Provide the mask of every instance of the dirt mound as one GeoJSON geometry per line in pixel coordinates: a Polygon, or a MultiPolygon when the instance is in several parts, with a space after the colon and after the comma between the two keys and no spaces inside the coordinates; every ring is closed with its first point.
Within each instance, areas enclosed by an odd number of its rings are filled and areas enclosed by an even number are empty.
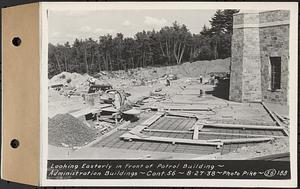
{"type": "Polygon", "coordinates": [[[48,128],[49,144],[56,146],[72,147],[77,146],[81,146],[86,144],[92,141],[96,136],[96,131],[91,128],[90,128],[82,122],[71,115],[69,114],[59,114],[51,118],[48,119],[48,128]]]}
{"type": "MultiPolygon", "coordinates": [[[[196,61],[191,63],[189,62],[184,63],[180,65],[171,66],[155,68],[151,68],[150,70],[147,70],[148,74],[150,73],[158,75],[171,74],[177,75],[179,77],[199,77],[199,75],[203,75],[203,76],[207,75],[212,72],[229,72],[230,70],[230,58],[225,58],[227,59],[221,59],[206,61],[196,61]]],[[[147,75],[147,73],[146,73],[142,73],[140,74],[147,75]]]]}
{"type": "MultiPolygon", "coordinates": [[[[63,72],[59,74],[52,77],[49,81],[49,85],[54,85],[63,84],[66,86],[68,86],[68,88],[64,87],[64,91],[67,91],[67,92],[70,90],[75,89],[76,91],[83,92],[88,90],[90,82],[88,81],[93,81],[95,85],[108,84],[108,82],[103,80],[100,80],[89,75],[90,74],[86,74],[80,75],[82,74],[76,73],[63,72]]],[[[63,91],[61,92],[62,94],[63,92],[63,91]]]]}
{"type": "Polygon", "coordinates": [[[81,78],[82,76],[80,74],[76,73],[63,72],[54,76],[50,79],[49,78],[49,83],[50,85],[61,84],[67,83],[67,82],[70,78],[73,83],[76,78],[81,78]]]}
{"type": "Polygon", "coordinates": [[[228,73],[230,65],[230,58],[225,59],[221,59],[208,61],[197,61],[192,63],[188,62],[178,65],[158,67],[153,67],[139,68],[131,69],[126,71],[122,70],[109,72],[110,71],[102,71],[92,76],[88,74],[83,74],[64,72],[54,76],[49,80],[49,85],[53,85],[64,84],[65,86],[60,93],[60,94],[68,95],[70,90],[73,90],[74,93],[79,94],[87,92],[89,85],[89,81],[93,80],[95,84],[106,84],[104,85],[110,84],[116,89],[122,89],[127,87],[138,86],[142,86],[157,85],[165,75],[171,75],[178,76],[178,78],[193,77],[197,77],[197,78],[201,75],[205,78],[209,73],[214,72],[224,72],[228,73]]]}
{"type": "Polygon", "coordinates": [[[127,72],[123,71],[114,71],[112,74],[106,73],[106,76],[115,77],[113,78],[132,79],[138,79],[142,78],[146,80],[150,80],[155,78],[159,78],[167,74],[172,74],[176,75],[180,77],[199,77],[199,75],[203,75],[203,76],[207,75],[212,72],[225,72],[229,73],[230,71],[230,58],[225,58],[227,59],[223,59],[199,61],[192,62],[192,63],[188,62],[178,65],[159,67],[154,67],[140,68],[132,69],[127,72]]]}
{"type": "Polygon", "coordinates": [[[94,79],[96,83],[97,81],[99,83],[101,81],[99,81],[88,74],[84,74],[82,75],[78,73],[75,73],[63,72],[59,74],[54,76],[49,80],[49,84],[51,85],[60,84],[68,84],[69,86],[78,87],[83,85],[87,85],[89,84],[88,80],[90,79],[94,79]]]}
{"type": "Polygon", "coordinates": [[[157,82],[157,79],[161,78],[165,75],[174,75],[180,78],[189,77],[197,77],[197,79],[200,75],[207,76],[213,72],[219,72],[230,73],[230,57],[225,59],[221,59],[206,61],[196,61],[192,63],[188,62],[178,65],[155,67],[137,68],[126,71],[122,70],[109,72],[107,71],[103,71],[96,74],[93,76],[103,82],[107,81],[115,87],[120,88],[131,85],[131,86],[138,85],[136,86],[144,85],[150,82],[155,83],[157,82]]]}

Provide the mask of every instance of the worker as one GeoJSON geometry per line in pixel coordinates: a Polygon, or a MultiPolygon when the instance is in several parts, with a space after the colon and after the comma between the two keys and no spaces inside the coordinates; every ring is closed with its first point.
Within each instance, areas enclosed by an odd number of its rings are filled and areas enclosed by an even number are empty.
{"type": "Polygon", "coordinates": [[[211,77],[211,85],[215,85],[215,80],[216,80],[214,75],[212,76],[211,77]]]}
{"type": "Polygon", "coordinates": [[[88,80],[89,84],[89,86],[95,85],[96,81],[97,80],[93,78],[89,78],[88,80]]]}
{"type": "Polygon", "coordinates": [[[202,84],[202,83],[203,78],[201,74],[200,76],[200,84],[202,84]]]}
{"type": "Polygon", "coordinates": [[[170,86],[170,81],[167,77],[166,80],[166,86],[170,86]]]}
{"type": "Polygon", "coordinates": [[[120,110],[122,103],[121,105],[122,102],[120,101],[122,101],[120,93],[116,92],[115,95],[114,101],[114,105],[117,110],[120,110]]]}
{"type": "Polygon", "coordinates": [[[86,102],[86,96],[87,95],[83,94],[81,95],[83,100],[83,104],[87,103],[86,102]]]}
{"type": "Polygon", "coordinates": [[[200,91],[199,96],[202,97],[203,95],[203,90],[201,88],[200,91]]]}

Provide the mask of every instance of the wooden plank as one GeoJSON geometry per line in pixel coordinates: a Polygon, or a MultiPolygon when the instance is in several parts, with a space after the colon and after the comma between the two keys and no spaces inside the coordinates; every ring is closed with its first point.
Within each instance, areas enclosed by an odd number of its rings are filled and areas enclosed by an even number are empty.
{"type": "MultiPolygon", "coordinates": [[[[148,137],[148,136],[141,133],[142,131],[153,123],[157,120],[162,116],[165,114],[161,112],[159,112],[157,113],[153,116],[146,120],[142,123],[140,124],[142,125],[138,125],[130,130],[129,133],[136,135],[138,135],[140,137],[144,138],[148,137]]],[[[124,128],[120,128],[118,129],[122,129],[124,128]]]]}
{"type": "Polygon", "coordinates": [[[154,116],[148,119],[142,123],[140,124],[143,125],[144,125],[148,126],[155,122],[157,120],[163,116],[161,115],[154,115],[154,116]]]}
{"type": "Polygon", "coordinates": [[[93,108],[89,107],[87,108],[85,108],[75,112],[71,113],[71,115],[77,118],[85,115],[90,113],[94,113],[92,114],[100,112],[101,110],[97,108],[93,108]]]}
{"type": "Polygon", "coordinates": [[[196,118],[198,117],[194,114],[188,113],[177,112],[167,111],[166,114],[170,116],[184,117],[189,118],[196,118]]]}
{"type": "Polygon", "coordinates": [[[143,122],[141,125],[149,126],[155,122],[157,120],[162,117],[165,113],[163,112],[159,112],[157,113],[153,116],[143,122]]]}
{"type": "Polygon", "coordinates": [[[207,107],[207,105],[205,106],[191,103],[183,104],[164,104],[160,103],[159,105],[155,104],[150,105],[146,108],[155,109],[172,110],[176,111],[181,110],[200,111],[211,111],[211,108],[207,107]]]}
{"type": "Polygon", "coordinates": [[[150,127],[153,128],[160,128],[161,125],[163,125],[169,121],[165,118],[167,117],[162,117],[162,118],[153,123],[150,127]]]}
{"type": "Polygon", "coordinates": [[[199,128],[198,127],[200,126],[196,125],[195,124],[193,135],[193,140],[198,140],[199,132],[199,128]]]}
{"type": "Polygon", "coordinates": [[[107,108],[103,108],[102,111],[113,112],[115,113],[119,111],[113,107],[105,107],[107,108]]]}
{"type": "MultiPolygon", "coordinates": [[[[199,125],[203,126],[203,121],[199,120],[194,124],[199,126],[201,126],[199,125]]],[[[197,128],[202,129],[200,127],[197,128]]]]}
{"type": "Polygon", "coordinates": [[[284,123],[285,119],[284,117],[277,113],[278,112],[273,111],[274,115],[276,115],[279,119],[280,121],[284,123]]]}
{"type": "MultiPolygon", "coordinates": [[[[186,105],[199,105],[199,106],[201,105],[207,107],[209,105],[211,105],[211,103],[209,104],[201,102],[189,102],[181,101],[177,101],[175,102],[161,102],[161,104],[165,104],[168,105],[166,104],[179,105],[183,105],[181,104],[186,105]]],[[[213,103],[214,106],[219,105],[221,104],[219,103],[213,103]]]]}
{"type": "Polygon", "coordinates": [[[280,120],[275,116],[277,115],[274,115],[272,111],[264,104],[266,103],[261,102],[261,103],[265,109],[271,117],[276,123],[278,126],[283,126],[283,124],[281,124],[280,120]]]}
{"type": "Polygon", "coordinates": [[[216,141],[212,141],[212,142],[205,140],[201,140],[185,139],[177,138],[159,137],[152,136],[145,138],[144,138],[134,135],[130,133],[126,133],[122,135],[119,137],[125,140],[137,140],[146,141],[163,142],[175,144],[177,143],[188,144],[201,145],[218,146],[222,146],[223,144],[222,142],[216,141]]]}
{"type": "Polygon", "coordinates": [[[208,142],[220,142],[224,144],[230,144],[245,143],[258,142],[262,142],[269,141],[275,139],[272,137],[265,137],[263,138],[247,138],[239,139],[241,138],[237,139],[220,139],[208,140],[208,142]]]}
{"type": "MultiPolygon", "coordinates": [[[[191,105],[191,107],[187,106],[178,107],[180,106],[176,107],[161,107],[161,109],[169,111],[211,111],[211,109],[209,108],[192,107],[191,105]]],[[[158,109],[158,107],[149,107],[152,109],[158,109]]]]}
{"type": "Polygon", "coordinates": [[[202,130],[204,126],[203,123],[203,121],[201,120],[197,120],[195,124],[190,128],[188,129],[190,130],[194,130],[197,125],[198,130],[202,130]]]}
{"type": "Polygon", "coordinates": [[[263,135],[250,134],[234,133],[227,133],[211,132],[202,132],[202,131],[198,134],[213,135],[228,136],[236,136],[251,137],[266,137],[271,136],[275,138],[285,138],[288,136],[278,136],[262,134],[263,135]]]}
{"type": "Polygon", "coordinates": [[[123,128],[129,125],[130,123],[130,121],[128,121],[115,128],[111,130],[103,135],[100,136],[90,143],[84,146],[80,147],[81,148],[91,147],[92,146],[98,143],[105,138],[113,134],[119,130],[117,129],[123,128]]]}
{"type": "Polygon", "coordinates": [[[144,129],[148,127],[146,126],[135,126],[137,127],[132,128],[129,132],[133,134],[135,134],[139,133],[144,129]]]}
{"type": "Polygon", "coordinates": [[[183,93],[181,94],[175,94],[178,95],[192,95],[195,96],[193,95],[199,96],[201,94],[197,93],[183,93]]]}
{"type": "Polygon", "coordinates": [[[287,126],[281,122],[275,114],[274,116],[274,113],[264,104],[266,103],[261,102],[261,103],[265,109],[269,114],[271,117],[276,123],[278,125],[281,127],[283,127],[283,131],[287,137],[288,135],[289,137],[289,133],[286,131],[285,127],[287,126]]]}
{"type": "Polygon", "coordinates": [[[130,131],[132,129],[130,128],[117,128],[117,130],[122,131],[130,131]]]}
{"type": "Polygon", "coordinates": [[[281,130],[285,128],[278,126],[272,126],[256,125],[249,125],[233,124],[217,123],[210,123],[208,124],[204,124],[204,128],[206,126],[210,127],[231,128],[249,129],[255,129],[272,130],[281,130]]]}
{"type": "Polygon", "coordinates": [[[151,132],[156,132],[165,133],[169,133],[184,134],[193,134],[193,131],[189,131],[175,130],[168,130],[154,129],[145,129],[142,131],[151,132]]]}
{"type": "Polygon", "coordinates": [[[133,109],[132,107],[132,109],[122,112],[123,114],[130,115],[140,115],[141,114],[141,110],[137,109],[133,109]]]}

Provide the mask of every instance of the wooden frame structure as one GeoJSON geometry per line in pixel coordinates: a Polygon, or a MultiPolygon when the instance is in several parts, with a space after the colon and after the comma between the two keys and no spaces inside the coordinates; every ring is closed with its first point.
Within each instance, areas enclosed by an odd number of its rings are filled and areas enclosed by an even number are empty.
{"type": "Polygon", "coordinates": [[[276,138],[284,138],[288,136],[286,132],[283,127],[279,126],[250,125],[232,124],[209,123],[205,123],[196,116],[192,114],[183,113],[165,112],[158,112],[153,116],[142,123],[131,129],[119,128],[122,130],[129,131],[120,136],[120,138],[127,141],[131,141],[136,140],[143,141],[160,142],[176,144],[176,143],[185,144],[198,145],[215,146],[219,148],[226,144],[250,143],[257,142],[264,142],[273,140],[276,138]],[[189,118],[196,118],[197,120],[195,124],[188,130],[171,130],[151,129],[150,126],[155,122],[161,118],[166,115],[173,116],[189,118]],[[260,130],[272,130],[284,132],[283,133],[284,136],[275,135],[255,134],[233,133],[215,132],[211,132],[207,131],[204,127],[222,128],[229,129],[240,129],[245,130],[249,129],[260,130]],[[190,139],[177,138],[167,137],[149,136],[141,132],[158,132],[165,133],[188,134],[192,134],[192,138],[190,139]],[[232,136],[241,137],[243,138],[227,139],[219,139],[205,140],[199,139],[199,134],[207,135],[228,136],[232,136]]]}

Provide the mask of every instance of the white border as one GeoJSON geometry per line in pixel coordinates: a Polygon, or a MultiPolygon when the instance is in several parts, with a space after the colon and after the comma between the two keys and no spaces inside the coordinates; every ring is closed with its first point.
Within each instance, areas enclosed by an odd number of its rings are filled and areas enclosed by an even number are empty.
{"type": "Polygon", "coordinates": [[[47,169],[47,162],[46,157],[48,157],[48,32],[47,11],[44,4],[45,3],[39,3],[40,7],[39,6],[40,24],[40,44],[41,48],[40,53],[41,53],[40,60],[41,58],[40,71],[40,126],[40,151],[41,155],[40,160],[40,177],[39,181],[41,186],[43,183],[43,179],[41,178],[46,178],[46,171],[42,171],[47,169]]]}
{"type": "Polygon", "coordinates": [[[218,186],[231,187],[273,187],[278,188],[293,187],[297,187],[297,97],[297,80],[298,40],[298,6],[297,2],[113,2],[45,2],[40,3],[41,7],[42,48],[41,73],[41,162],[41,185],[46,186],[163,186],[186,187],[214,187],[218,186]],[[285,10],[290,10],[290,42],[289,46],[290,50],[289,75],[289,93],[290,131],[290,138],[291,170],[292,180],[261,180],[231,179],[112,179],[82,180],[78,179],[66,180],[46,180],[46,174],[48,151],[48,139],[47,120],[48,111],[47,107],[48,100],[47,89],[48,85],[47,72],[47,52],[48,36],[47,19],[46,14],[48,10],[64,11],[69,10],[75,11],[76,10],[131,10],[135,9],[140,10],[154,10],[152,9],[162,10],[166,9],[170,10],[178,9],[182,10],[209,9],[233,9],[256,10],[274,10],[278,9],[285,10]]]}

